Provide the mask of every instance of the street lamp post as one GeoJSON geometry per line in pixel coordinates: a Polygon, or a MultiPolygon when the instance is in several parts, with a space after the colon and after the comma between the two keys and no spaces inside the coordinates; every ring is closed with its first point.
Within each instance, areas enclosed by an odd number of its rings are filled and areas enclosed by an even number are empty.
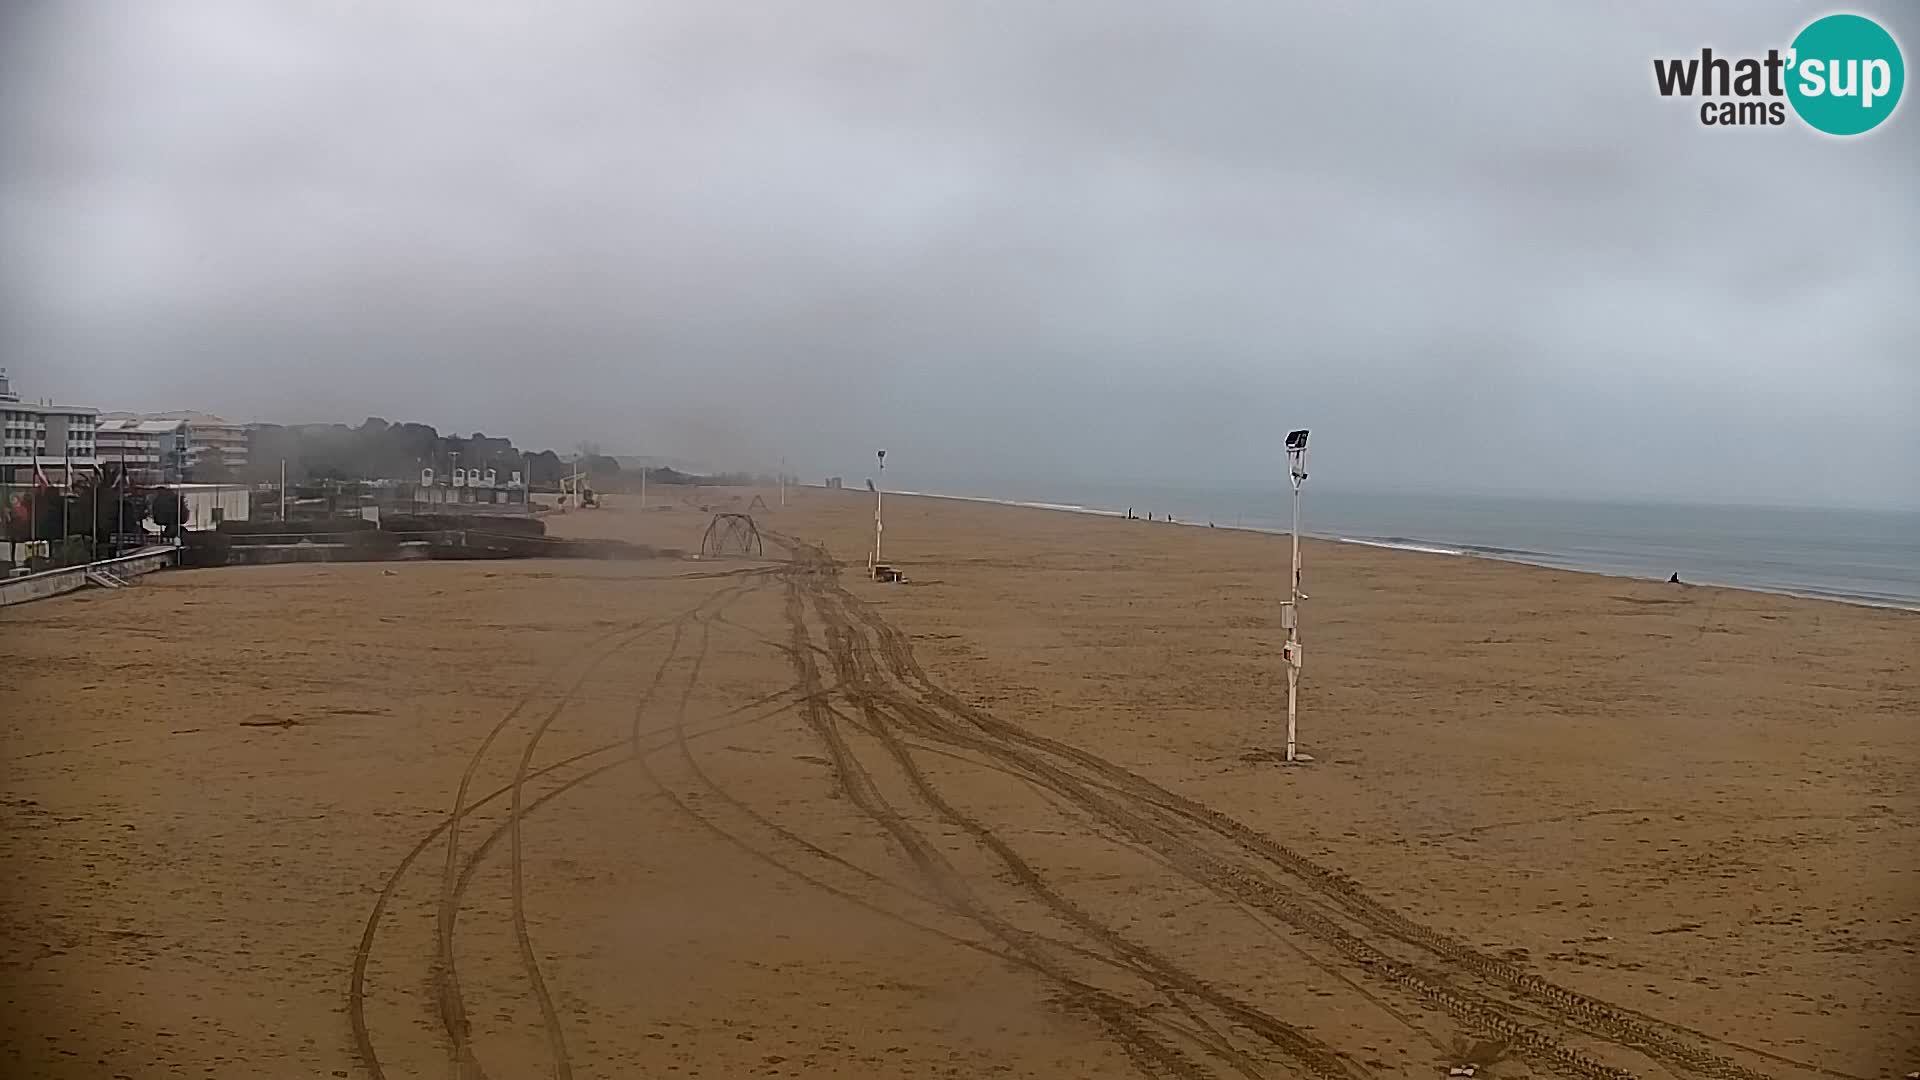
{"type": "Polygon", "coordinates": [[[870,565],[870,578],[874,575],[882,560],[882,496],[884,489],[884,472],[886,451],[882,449],[877,452],[878,462],[878,474],[875,486],[875,536],[872,559],[870,565]]]}
{"type": "Polygon", "coordinates": [[[1283,655],[1287,678],[1287,722],[1285,760],[1290,763],[1313,760],[1297,750],[1297,693],[1302,657],[1298,623],[1299,601],[1305,597],[1301,590],[1300,527],[1300,497],[1302,485],[1307,476],[1306,461],[1308,429],[1300,429],[1288,433],[1285,444],[1292,490],[1292,546],[1289,598],[1282,606],[1282,626],[1286,633],[1283,655]]]}

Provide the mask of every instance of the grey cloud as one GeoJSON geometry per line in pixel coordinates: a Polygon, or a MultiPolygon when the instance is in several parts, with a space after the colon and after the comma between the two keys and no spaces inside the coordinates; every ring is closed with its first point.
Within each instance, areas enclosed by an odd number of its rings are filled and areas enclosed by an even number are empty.
{"type": "MultiPolygon", "coordinates": [[[[1652,91],[1650,58],[1716,48],[1759,53],[1818,12],[1798,5],[1360,5],[1328,9],[1239,4],[558,4],[488,12],[483,6],[235,3],[10,5],[0,37],[0,355],[26,389],[113,407],[198,407],[272,421],[404,417],[546,443],[791,461],[808,471],[857,473],[886,444],[903,476],[1048,470],[1091,479],[1209,475],[1224,484],[1271,483],[1279,430],[1310,422],[1328,484],[1398,488],[1462,482],[1510,488],[1920,505],[1920,207],[1915,104],[1874,135],[1845,143],[1793,129],[1715,131],[1652,91]]],[[[1906,5],[1868,7],[1915,49],[1920,22],[1906,5]]]]}

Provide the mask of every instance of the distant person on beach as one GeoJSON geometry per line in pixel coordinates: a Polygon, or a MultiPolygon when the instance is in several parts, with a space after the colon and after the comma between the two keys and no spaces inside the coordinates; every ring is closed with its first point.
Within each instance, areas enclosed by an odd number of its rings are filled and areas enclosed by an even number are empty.
{"type": "Polygon", "coordinates": [[[1670,576],[1669,583],[1672,584],[1682,584],[1682,583],[1676,571],[1670,576]]]}

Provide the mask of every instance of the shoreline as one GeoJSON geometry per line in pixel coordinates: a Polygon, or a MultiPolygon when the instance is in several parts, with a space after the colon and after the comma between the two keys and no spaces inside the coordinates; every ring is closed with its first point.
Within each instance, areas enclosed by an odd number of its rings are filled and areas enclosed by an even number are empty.
{"type": "MultiPolygon", "coordinates": [[[[1308,531],[1302,536],[1313,540],[1411,553],[1476,559],[1635,581],[1664,582],[1656,575],[1641,575],[1554,561],[1553,554],[1467,545],[1454,546],[1413,537],[1359,537],[1308,531]]],[[[1241,524],[1223,525],[1191,521],[1127,518],[1125,512],[1080,505],[919,491],[897,490],[894,495],[972,502],[1187,527],[1219,529],[1276,536],[1289,536],[1289,530],[1241,524]]],[[[1730,583],[1704,579],[1683,581],[1685,585],[1716,588],[1920,614],[1920,599],[1890,598],[1863,594],[1730,583]]]]}

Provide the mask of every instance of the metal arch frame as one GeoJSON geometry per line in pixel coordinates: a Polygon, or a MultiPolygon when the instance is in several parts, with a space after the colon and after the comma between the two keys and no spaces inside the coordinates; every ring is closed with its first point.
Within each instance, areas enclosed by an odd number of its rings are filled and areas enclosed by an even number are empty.
{"type": "Polygon", "coordinates": [[[719,513],[714,515],[702,537],[701,552],[703,557],[721,556],[723,552],[719,549],[730,540],[738,539],[742,555],[758,555],[764,557],[764,543],[755,521],[748,513],[719,513]]]}

